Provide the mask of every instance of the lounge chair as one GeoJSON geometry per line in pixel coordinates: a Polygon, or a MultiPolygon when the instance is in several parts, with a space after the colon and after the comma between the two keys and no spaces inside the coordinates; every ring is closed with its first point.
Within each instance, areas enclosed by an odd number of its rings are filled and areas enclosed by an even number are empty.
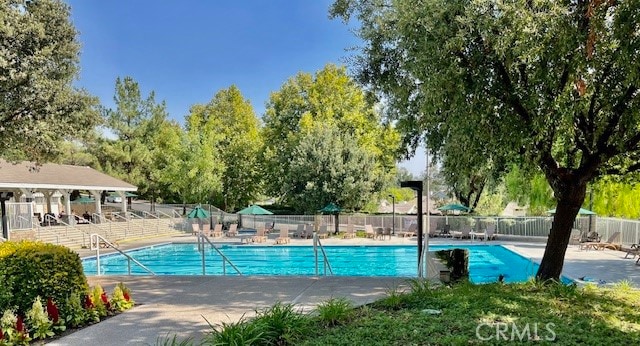
{"type": "Polygon", "coordinates": [[[484,232],[470,232],[471,238],[474,239],[478,239],[487,241],[488,240],[493,240],[497,238],[497,236],[495,230],[495,225],[493,224],[488,224],[484,232]]]}
{"type": "Polygon", "coordinates": [[[211,235],[210,232],[210,224],[202,224],[202,233],[205,235],[209,236],[211,235]]]}
{"type": "Polygon", "coordinates": [[[375,239],[376,237],[376,233],[373,228],[372,225],[368,224],[366,225],[365,226],[365,234],[366,238],[370,238],[375,239]]]}
{"type": "Polygon", "coordinates": [[[321,225],[318,234],[318,238],[325,238],[329,237],[329,234],[327,229],[327,225],[321,225]]]}
{"type": "Polygon", "coordinates": [[[397,236],[408,237],[417,236],[417,232],[416,234],[417,229],[417,225],[416,223],[412,223],[406,231],[395,232],[399,235],[397,236]]]}
{"type": "Polygon", "coordinates": [[[214,226],[214,230],[211,232],[211,236],[214,237],[222,237],[223,235],[222,228],[222,224],[217,224],[214,226]]]}
{"type": "Polygon", "coordinates": [[[259,227],[256,232],[256,235],[251,238],[251,241],[255,243],[260,243],[265,242],[267,238],[265,230],[263,227],[259,227]]]}
{"type": "Polygon", "coordinates": [[[309,239],[313,238],[314,229],[314,225],[312,224],[308,224],[305,226],[304,237],[305,239],[309,239]]]}
{"type": "Polygon", "coordinates": [[[285,244],[290,242],[289,232],[288,229],[284,228],[281,228],[279,237],[275,239],[275,244],[285,244]]]}
{"type": "Polygon", "coordinates": [[[265,225],[265,230],[266,234],[267,234],[274,230],[275,222],[266,222],[265,225]]]}
{"type": "Polygon", "coordinates": [[[587,241],[587,232],[580,231],[579,229],[572,229],[571,234],[569,245],[579,245],[579,244],[587,241]]]}
{"type": "Polygon", "coordinates": [[[580,244],[580,249],[590,249],[590,248],[598,250],[603,250],[607,248],[614,250],[618,250],[622,248],[619,240],[620,236],[620,232],[616,230],[609,238],[606,242],[588,242],[580,244]]]}
{"type": "Polygon", "coordinates": [[[632,244],[629,249],[628,248],[625,256],[625,260],[631,253],[632,256],[633,254],[632,259],[636,257],[634,256],[639,256],[639,261],[640,259],[640,244],[632,244]]]}
{"type": "Polygon", "coordinates": [[[297,227],[296,231],[293,233],[293,237],[298,238],[306,238],[305,235],[305,225],[303,224],[298,224],[297,227]]]}
{"type": "Polygon", "coordinates": [[[344,235],[343,239],[348,239],[355,238],[356,236],[355,229],[353,224],[349,224],[348,223],[346,232],[344,235]]]}
{"type": "Polygon", "coordinates": [[[464,239],[470,238],[471,228],[470,226],[466,225],[465,225],[461,231],[457,232],[453,232],[453,238],[464,239]]]}
{"type": "Polygon", "coordinates": [[[443,227],[443,229],[441,231],[438,235],[444,237],[452,237],[451,231],[451,227],[449,224],[445,224],[443,227]]]}
{"type": "Polygon", "coordinates": [[[229,237],[235,237],[238,235],[237,228],[237,224],[235,223],[233,223],[229,225],[229,229],[226,233],[226,236],[229,237]]]}

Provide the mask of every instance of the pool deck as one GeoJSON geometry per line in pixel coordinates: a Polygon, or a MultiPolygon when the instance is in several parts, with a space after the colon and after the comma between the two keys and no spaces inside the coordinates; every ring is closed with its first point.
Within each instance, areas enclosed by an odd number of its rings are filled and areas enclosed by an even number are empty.
{"type": "MultiPolygon", "coordinates": [[[[209,328],[205,319],[214,325],[254,315],[256,310],[271,306],[276,302],[292,303],[304,311],[309,311],[319,303],[334,297],[344,297],[359,305],[369,303],[385,296],[388,291],[396,288],[405,289],[404,278],[338,277],[267,277],[183,276],[110,276],[88,277],[90,285],[100,284],[110,292],[116,283],[123,282],[131,288],[138,306],[124,313],[49,343],[49,345],[86,345],[91,343],[101,345],[154,345],[159,337],[176,335],[181,338],[192,337],[198,341],[209,328]]],[[[575,279],[587,276],[597,281],[602,279],[608,284],[628,279],[635,287],[640,287],[640,266],[635,265],[635,260],[624,259],[625,252],[609,250],[599,251],[594,250],[584,251],[571,244],[567,250],[563,275],[575,279]]],[[[331,238],[322,240],[323,245],[416,245],[416,239],[392,237],[391,240],[377,240],[357,238],[348,240],[331,238]]],[[[544,251],[545,243],[491,241],[486,244],[501,244],[539,263],[544,251]]],[[[141,240],[119,244],[119,248],[124,250],[167,242],[195,242],[195,236],[181,235],[177,236],[141,240]]],[[[485,244],[484,242],[435,238],[430,240],[430,244],[485,244]]],[[[312,245],[312,240],[292,239],[291,245],[312,245]]],[[[95,255],[95,251],[77,250],[82,257],[95,255]]],[[[240,239],[220,238],[222,243],[239,243],[240,239]]],[[[112,249],[102,249],[101,253],[112,252],[112,249]]],[[[271,238],[264,245],[274,244],[271,238]]]]}

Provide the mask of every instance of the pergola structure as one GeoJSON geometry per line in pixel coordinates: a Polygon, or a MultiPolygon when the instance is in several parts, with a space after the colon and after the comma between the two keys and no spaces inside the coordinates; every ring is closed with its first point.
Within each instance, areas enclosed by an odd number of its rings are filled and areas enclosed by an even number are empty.
{"type": "Polygon", "coordinates": [[[100,202],[102,191],[115,191],[122,199],[121,206],[123,213],[127,208],[125,192],[137,191],[137,187],[123,181],[100,172],[90,167],[47,163],[40,165],[30,162],[23,162],[15,164],[0,159],[0,194],[3,198],[3,204],[12,194],[15,201],[19,201],[22,195],[26,196],[27,202],[33,202],[35,192],[43,193],[45,200],[45,212],[52,212],[51,201],[52,194],[59,192],[64,198],[65,208],[68,214],[71,210],[70,194],[75,190],[82,190],[89,191],[95,200],[95,209],[97,214],[101,214],[102,210],[100,202]]]}

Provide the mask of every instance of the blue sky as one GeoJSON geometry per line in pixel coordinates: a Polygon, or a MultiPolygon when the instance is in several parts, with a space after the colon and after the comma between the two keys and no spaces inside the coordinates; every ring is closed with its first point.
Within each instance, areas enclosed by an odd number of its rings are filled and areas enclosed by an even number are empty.
{"type": "MultiPolygon", "coordinates": [[[[314,73],[328,63],[345,65],[348,57],[354,53],[350,49],[360,44],[357,38],[350,32],[351,28],[340,21],[328,19],[329,0],[257,0],[209,1],[107,0],[66,0],[71,7],[73,23],[80,32],[81,52],[81,74],[77,85],[86,89],[108,107],[113,106],[114,85],[117,77],[131,76],[138,82],[145,97],[151,90],[155,91],[157,101],[165,101],[171,118],[183,122],[190,106],[199,103],[207,103],[217,91],[235,84],[251,102],[258,116],[262,115],[270,93],[278,90],[285,81],[300,71],[314,73]]],[[[422,163],[404,163],[415,175],[424,170],[424,158],[422,153],[422,163]]]]}

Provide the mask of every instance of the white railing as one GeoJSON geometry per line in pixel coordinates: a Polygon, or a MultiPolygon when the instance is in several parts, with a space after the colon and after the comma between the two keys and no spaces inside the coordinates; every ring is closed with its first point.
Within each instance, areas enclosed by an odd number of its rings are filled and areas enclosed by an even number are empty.
{"type": "Polygon", "coordinates": [[[225,255],[211,242],[207,236],[200,232],[198,235],[198,250],[200,251],[202,259],[202,275],[206,275],[206,260],[205,245],[205,241],[220,255],[222,259],[222,263],[223,275],[226,275],[226,263],[229,263],[236,272],[240,275],[242,275],[241,271],[233,264],[229,258],[225,255]]]}
{"type": "Polygon", "coordinates": [[[319,248],[323,257],[323,263],[324,275],[327,276],[327,268],[332,276],[333,272],[331,267],[327,256],[316,231],[313,231],[313,242],[315,262],[315,275],[318,276],[319,274],[318,250],[319,248]]]}
{"type": "Polygon", "coordinates": [[[96,251],[96,261],[97,275],[101,275],[100,254],[100,249],[103,247],[109,247],[113,249],[121,254],[127,258],[128,268],[128,275],[131,275],[131,262],[133,262],[152,275],[156,275],[156,274],[137,260],[132,257],[119,249],[113,244],[99,234],[90,234],[90,250],[96,251]]]}

